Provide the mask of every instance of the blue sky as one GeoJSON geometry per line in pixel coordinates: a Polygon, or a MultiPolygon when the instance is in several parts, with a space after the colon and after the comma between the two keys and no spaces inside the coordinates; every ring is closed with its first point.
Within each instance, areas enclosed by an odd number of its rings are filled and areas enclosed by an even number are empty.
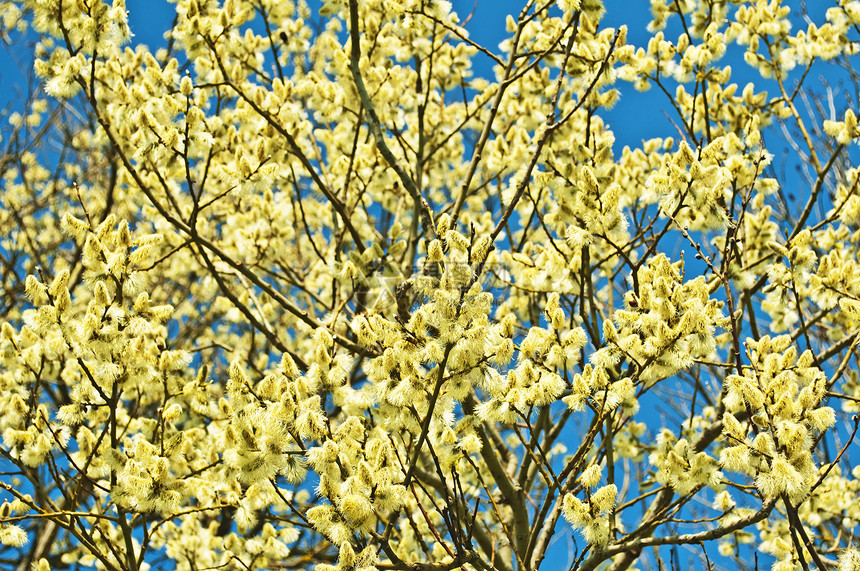
{"type": "MultiPolygon", "coordinates": [[[[523,6],[522,0],[453,0],[452,5],[463,20],[474,11],[467,25],[472,40],[493,50],[506,37],[505,22],[508,14],[517,15],[523,6]]],[[[153,47],[163,44],[163,32],[170,27],[173,16],[173,6],[164,0],[126,0],[131,16],[131,27],[135,36],[134,41],[153,47]]],[[[649,0],[605,0],[607,11],[603,21],[604,26],[616,27],[626,23],[628,27],[628,42],[638,46],[645,46],[651,34],[645,29],[651,17],[649,0]]],[[[639,114],[636,124],[616,134],[621,145],[637,145],[642,138],[651,138],[665,131],[666,118],[658,111],[653,113],[639,114]]],[[[667,107],[660,94],[653,90],[643,94],[637,94],[635,99],[618,101],[615,114],[621,116],[645,105],[650,109],[667,107]]],[[[492,77],[492,69],[488,59],[478,55],[475,60],[476,70],[488,77],[492,77]]]]}
{"type": "MultiPolygon", "coordinates": [[[[627,88],[612,111],[604,115],[615,131],[618,151],[626,145],[637,146],[644,140],[675,131],[665,115],[671,110],[664,96],[656,88],[641,94],[627,88]]],[[[465,19],[470,12],[475,11],[467,25],[472,40],[493,49],[506,37],[505,20],[508,14],[517,14],[523,5],[522,0],[453,0],[454,9],[465,19]]],[[[163,33],[170,27],[174,14],[174,5],[164,0],[127,0],[134,44],[143,43],[154,49],[165,44],[163,33]]],[[[6,41],[0,51],[0,107],[10,106],[17,108],[27,95],[26,77],[31,73],[28,55],[6,41]]],[[[649,0],[605,0],[606,13],[602,21],[602,27],[616,27],[626,23],[628,27],[628,42],[636,46],[645,46],[651,34],[645,29],[651,16],[649,0]]],[[[742,85],[751,79],[760,84],[762,79],[742,66],[734,65],[732,80],[742,85]]],[[[479,54],[475,60],[476,73],[492,76],[490,61],[479,54]]],[[[817,2],[809,9],[816,20],[820,20],[823,11],[817,2]]],[[[739,58],[741,53],[737,46],[729,46],[728,60],[739,58]]],[[[680,32],[670,25],[666,36],[673,37],[680,32]]]]}

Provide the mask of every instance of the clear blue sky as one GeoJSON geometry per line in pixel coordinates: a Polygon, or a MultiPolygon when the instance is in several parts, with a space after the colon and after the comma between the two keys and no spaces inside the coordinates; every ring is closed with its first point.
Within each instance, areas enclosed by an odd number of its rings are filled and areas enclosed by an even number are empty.
{"type": "MultiPolygon", "coordinates": [[[[670,109],[664,96],[654,89],[644,93],[636,93],[628,89],[607,118],[615,131],[619,150],[625,145],[638,145],[641,140],[667,134],[667,127],[674,131],[665,114],[670,109]],[[615,121],[632,117],[636,120],[615,121]]],[[[475,10],[467,25],[471,39],[494,49],[506,36],[505,21],[507,14],[517,14],[523,4],[522,0],[453,0],[454,7],[462,19],[475,10]]],[[[143,43],[154,49],[165,44],[163,34],[170,26],[174,13],[174,5],[164,0],[127,0],[134,43],[143,43]]],[[[0,54],[0,107],[10,106],[17,108],[27,95],[26,77],[32,72],[27,54],[6,42],[0,54]]],[[[628,25],[628,42],[637,46],[646,46],[650,35],[645,28],[650,19],[650,2],[646,0],[605,0],[606,14],[601,25],[615,27],[624,24],[628,25]]],[[[488,60],[479,55],[475,59],[477,72],[490,76],[492,71],[488,60]]],[[[740,75],[742,66],[734,66],[736,74],[732,79],[742,84],[755,78],[750,74],[740,75]]]]}
{"type": "MultiPolygon", "coordinates": [[[[672,110],[664,95],[655,88],[641,94],[627,88],[611,113],[602,112],[615,132],[618,151],[626,145],[638,146],[642,141],[676,132],[666,114],[672,110]]],[[[452,0],[453,7],[463,20],[474,11],[467,25],[471,39],[492,49],[508,36],[505,30],[505,20],[508,14],[517,14],[523,6],[523,0],[452,0]]],[[[153,48],[164,44],[163,34],[170,26],[174,14],[173,5],[164,0],[127,0],[135,43],[143,43],[153,48]]],[[[650,0],[604,0],[606,13],[602,21],[602,27],[616,27],[627,24],[628,30],[628,42],[638,47],[645,47],[651,35],[646,28],[651,18],[650,0]]],[[[764,84],[758,74],[746,68],[742,60],[742,50],[737,46],[730,46],[725,62],[735,61],[732,80],[742,86],[749,81],[755,81],[759,86],[764,84]]],[[[822,21],[824,9],[821,2],[807,2],[807,9],[815,21],[822,21]]],[[[475,58],[476,70],[488,77],[492,75],[490,61],[479,55],[475,58]]],[[[671,39],[681,32],[676,19],[674,28],[671,23],[666,33],[671,39]]],[[[792,7],[795,12],[799,11],[800,0],[783,2],[792,7]]],[[[8,87],[8,81],[0,76],[0,88],[8,87]]],[[[318,2],[308,0],[312,6],[318,2]]]]}
{"type": "MultiPolygon", "coordinates": [[[[452,5],[463,20],[475,10],[467,25],[471,39],[492,49],[508,36],[505,31],[505,21],[508,14],[518,14],[524,4],[522,0],[453,0],[452,5]]],[[[612,114],[619,116],[625,116],[644,107],[655,112],[637,113],[637,122],[616,133],[619,145],[637,145],[643,138],[648,139],[665,132],[667,123],[666,118],[659,110],[667,106],[662,95],[653,90],[643,94],[636,94],[635,100],[620,100],[612,114]]],[[[131,27],[135,36],[134,41],[144,43],[151,47],[164,44],[163,33],[170,26],[174,12],[173,5],[163,0],[126,0],[131,16],[131,27]]],[[[626,23],[628,27],[628,42],[638,46],[646,46],[650,33],[645,29],[651,17],[649,0],[605,0],[606,12],[603,22],[604,26],[616,27],[626,23]]],[[[490,77],[493,72],[488,60],[478,55],[475,61],[478,70],[490,77]]],[[[310,0],[311,6],[316,2],[310,0]]]]}

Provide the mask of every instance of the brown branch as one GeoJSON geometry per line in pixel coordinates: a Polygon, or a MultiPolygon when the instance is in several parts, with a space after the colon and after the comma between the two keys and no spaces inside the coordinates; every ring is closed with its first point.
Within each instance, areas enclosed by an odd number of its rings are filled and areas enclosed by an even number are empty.
{"type": "Polygon", "coordinates": [[[429,206],[422,196],[420,190],[413,179],[397,159],[385,141],[385,137],[377,114],[360,72],[360,62],[361,54],[360,43],[361,37],[359,29],[358,5],[357,0],[349,0],[350,28],[351,49],[349,66],[367,119],[367,123],[373,136],[377,148],[383,156],[390,167],[395,171],[404,187],[412,198],[416,207],[420,211],[422,227],[425,236],[435,236],[435,230],[429,206]]]}

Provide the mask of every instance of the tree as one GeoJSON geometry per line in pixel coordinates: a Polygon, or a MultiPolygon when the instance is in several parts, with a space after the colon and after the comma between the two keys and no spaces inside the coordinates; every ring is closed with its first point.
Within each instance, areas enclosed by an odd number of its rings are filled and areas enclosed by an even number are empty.
{"type": "Polygon", "coordinates": [[[131,40],[124,0],[26,0],[2,3],[3,38],[32,59],[40,86],[8,119],[3,145],[0,430],[3,438],[0,525],[3,564],[9,568],[186,569],[593,569],[676,564],[681,554],[695,567],[757,568],[756,550],[775,569],[860,569],[857,443],[860,256],[856,92],[824,89],[819,99],[806,85],[826,70],[852,84],[860,34],[860,2],[841,0],[811,15],[792,3],[652,0],[651,40],[639,48],[627,42],[627,27],[607,28],[599,0],[530,0],[507,21],[507,38],[496,50],[474,42],[448,2],[437,0],[224,0],[176,0],[174,25],[155,54],[131,40]],[[619,97],[640,97],[632,90],[659,89],[673,112],[665,135],[619,151],[612,143],[630,124],[606,119],[619,97]],[[729,62],[756,80],[738,89],[729,62]]]}

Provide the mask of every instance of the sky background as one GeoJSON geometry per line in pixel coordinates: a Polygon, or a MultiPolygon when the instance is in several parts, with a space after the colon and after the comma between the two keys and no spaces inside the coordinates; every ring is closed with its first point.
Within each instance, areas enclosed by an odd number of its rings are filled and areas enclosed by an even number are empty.
{"type": "MultiPolygon", "coordinates": [[[[676,132],[669,119],[673,113],[664,95],[656,87],[644,93],[623,87],[620,99],[611,111],[601,113],[611,126],[616,136],[616,153],[628,145],[632,147],[640,145],[641,141],[676,132]]],[[[471,40],[495,50],[499,43],[506,38],[505,21],[508,14],[517,14],[523,5],[522,0],[453,0],[452,4],[462,20],[473,12],[467,24],[471,40]]],[[[174,5],[164,0],[126,0],[134,44],[144,44],[153,49],[165,45],[164,33],[170,26],[175,13],[174,5]]],[[[29,55],[3,37],[0,55],[0,107],[17,109],[29,94],[26,79],[31,73],[29,55]]],[[[601,22],[601,27],[617,27],[626,23],[628,30],[628,43],[638,47],[645,47],[651,35],[646,28],[651,18],[650,4],[649,0],[604,0],[606,13],[601,22]]],[[[768,83],[743,64],[741,47],[730,44],[724,62],[735,62],[731,81],[738,83],[740,88],[750,80],[765,88],[768,83]]],[[[475,74],[492,78],[492,65],[489,59],[477,53],[474,62],[475,74]]],[[[814,21],[821,22],[828,2],[808,2],[806,7],[814,21]]],[[[673,40],[681,31],[674,17],[665,33],[673,40]]],[[[838,83],[843,75],[834,68],[827,80],[838,83]]],[[[796,15],[800,5],[800,0],[788,0],[785,4],[793,7],[796,15]]],[[[795,23],[795,28],[806,26],[798,19],[795,23]]],[[[319,5],[315,0],[309,0],[310,6],[319,5]]],[[[820,84],[816,77],[809,84],[820,84]]],[[[766,141],[770,147],[774,142],[766,141]]]]}
{"type": "MultiPolygon", "coordinates": [[[[452,5],[462,19],[475,10],[467,26],[472,40],[494,49],[506,38],[505,19],[509,13],[516,15],[523,5],[521,0],[453,0],[452,5]]],[[[632,100],[621,99],[608,119],[612,120],[613,115],[624,116],[636,110],[637,122],[616,133],[619,145],[636,145],[644,138],[650,138],[665,132],[666,118],[660,111],[666,105],[662,95],[654,90],[638,95],[632,100]],[[642,113],[643,108],[649,111],[642,113]]],[[[126,0],[134,44],[144,44],[153,49],[165,45],[163,34],[170,26],[175,13],[174,6],[165,0],[126,0]]],[[[4,38],[0,54],[0,108],[18,108],[28,95],[27,82],[31,64],[28,53],[23,52],[4,38]]],[[[646,28],[650,18],[650,3],[646,0],[606,0],[607,12],[602,25],[616,27],[624,23],[628,24],[628,42],[638,46],[645,46],[650,35],[646,28]]],[[[492,78],[492,69],[489,59],[478,54],[475,59],[475,73],[492,78]]]]}

